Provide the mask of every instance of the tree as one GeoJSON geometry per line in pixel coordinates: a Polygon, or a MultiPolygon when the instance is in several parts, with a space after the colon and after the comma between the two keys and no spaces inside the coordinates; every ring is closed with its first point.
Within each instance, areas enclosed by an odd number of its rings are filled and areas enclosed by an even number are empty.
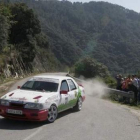
{"type": "Polygon", "coordinates": [[[35,56],[35,43],[36,45],[35,35],[39,34],[41,31],[40,23],[37,17],[34,13],[33,10],[29,9],[26,5],[22,3],[17,3],[19,4],[15,4],[10,7],[11,12],[13,16],[11,19],[15,23],[11,26],[9,38],[10,38],[10,43],[15,45],[16,51],[17,49],[19,53],[25,64],[29,65],[30,62],[32,62],[35,56]]]}
{"type": "MultiPolygon", "coordinates": [[[[38,15],[41,22],[42,27],[43,31],[48,37],[51,48],[58,60],[62,63],[71,66],[79,59],[87,55],[93,58],[106,65],[113,75],[120,73],[134,73],[140,66],[140,56],[139,58],[140,50],[140,18],[140,14],[129,10],[117,5],[110,4],[105,2],[94,2],[84,3],[76,2],[72,3],[68,1],[35,1],[29,2],[29,0],[26,0],[26,2],[29,6],[35,10],[38,15]]],[[[22,0],[18,0],[19,2],[22,0]]]]}
{"type": "Polygon", "coordinates": [[[10,12],[8,8],[2,4],[0,4],[0,54],[2,52],[3,48],[7,46],[8,42],[8,37],[10,24],[9,20],[10,14],[10,12]]]}
{"type": "Polygon", "coordinates": [[[7,19],[2,15],[0,15],[0,54],[1,52],[6,45],[7,45],[8,35],[8,30],[9,26],[7,22],[7,19]]]}
{"type": "Polygon", "coordinates": [[[110,75],[107,67],[104,65],[96,61],[96,60],[89,57],[87,57],[80,60],[80,61],[75,64],[75,74],[79,76],[80,76],[80,75],[85,77],[86,78],[92,78],[98,76],[102,77],[103,78],[104,78],[110,75]]]}

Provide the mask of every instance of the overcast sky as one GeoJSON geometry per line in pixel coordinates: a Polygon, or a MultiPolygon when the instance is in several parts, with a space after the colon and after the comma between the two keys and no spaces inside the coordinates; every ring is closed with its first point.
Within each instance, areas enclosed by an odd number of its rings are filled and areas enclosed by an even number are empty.
{"type": "Polygon", "coordinates": [[[110,2],[111,3],[120,5],[129,9],[133,10],[137,12],[140,12],[140,0],[67,0],[73,2],[74,2],[78,1],[76,2],[82,2],[97,1],[103,1],[110,2]]]}

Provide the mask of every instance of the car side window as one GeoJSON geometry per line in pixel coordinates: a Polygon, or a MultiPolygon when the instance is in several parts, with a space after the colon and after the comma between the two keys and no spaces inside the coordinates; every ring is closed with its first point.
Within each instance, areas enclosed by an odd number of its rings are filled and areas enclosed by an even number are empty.
{"type": "Polygon", "coordinates": [[[77,89],[75,84],[74,83],[71,79],[69,79],[67,80],[71,91],[77,89]]]}
{"type": "Polygon", "coordinates": [[[62,80],[60,91],[69,91],[69,88],[66,80],[64,80],[63,82],[62,80]]]}

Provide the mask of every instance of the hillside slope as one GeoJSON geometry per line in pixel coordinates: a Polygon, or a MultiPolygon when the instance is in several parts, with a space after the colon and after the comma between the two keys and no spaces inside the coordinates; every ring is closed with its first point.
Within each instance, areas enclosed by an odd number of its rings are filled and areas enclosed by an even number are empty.
{"type": "Polygon", "coordinates": [[[132,73],[137,72],[140,68],[140,15],[137,13],[124,8],[120,6],[104,2],[97,2],[81,3],[77,2],[72,4],[71,2],[65,1],[42,1],[26,0],[26,2],[29,6],[35,10],[38,15],[42,25],[42,29],[44,33],[48,35],[49,40],[51,47],[57,58],[61,63],[71,66],[80,58],[88,55],[107,65],[112,74],[119,73],[132,73]]]}

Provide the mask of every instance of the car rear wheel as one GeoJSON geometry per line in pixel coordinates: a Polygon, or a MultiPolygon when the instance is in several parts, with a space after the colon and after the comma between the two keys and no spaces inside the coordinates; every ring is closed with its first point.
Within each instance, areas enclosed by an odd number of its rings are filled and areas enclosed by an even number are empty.
{"type": "Polygon", "coordinates": [[[57,107],[54,105],[52,105],[49,110],[48,113],[48,120],[46,120],[50,123],[52,123],[56,120],[58,113],[57,107]]]}
{"type": "Polygon", "coordinates": [[[77,102],[76,107],[75,105],[73,109],[76,111],[80,111],[82,109],[82,105],[83,101],[82,102],[82,97],[80,97],[77,102]]]}

